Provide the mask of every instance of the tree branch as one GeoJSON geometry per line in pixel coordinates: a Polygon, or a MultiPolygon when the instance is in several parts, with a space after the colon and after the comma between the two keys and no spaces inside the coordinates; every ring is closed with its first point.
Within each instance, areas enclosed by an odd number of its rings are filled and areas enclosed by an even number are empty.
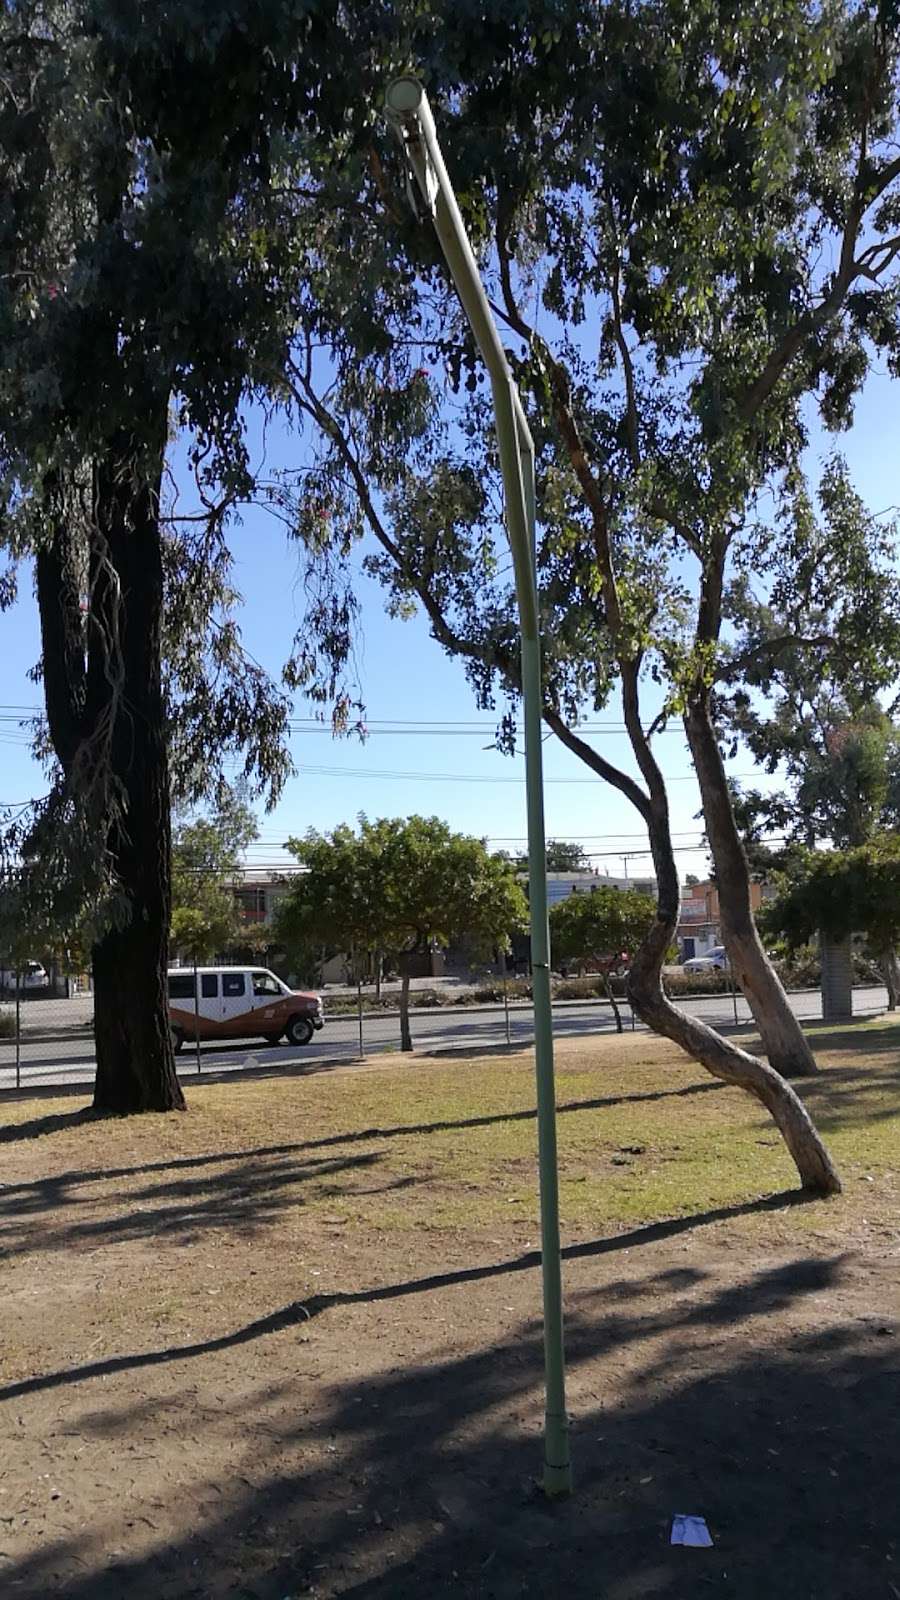
{"type": "Polygon", "coordinates": [[[626,393],[626,430],[629,457],[634,468],[639,468],[641,463],[638,413],[633,363],[623,328],[620,287],[620,276],[621,266],[617,250],[615,266],[611,280],[611,296],[615,337],[622,361],[626,393]]]}
{"type": "Polygon", "coordinates": [[[556,710],[545,706],[543,713],[543,720],[565,746],[604,780],[624,794],[649,826],[651,814],[649,799],[633,779],[607,761],[568,725],[556,710]]]}
{"type": "MultiPolygon", "coordinates": [[[[422,604],[430,623],[433,636],[449,653],[493,668],[514,693],[521,695],[521,678],[518,660],[495,646],[488,647],[465,639],[450,627],[439,604],[424,582],[406,571],[400,547],[389,533],[374,504],[367,480],[338,422],[314,393],[301,374],[294,370],[301,391],[294,396],[333,442],[350,473],[365,517],[376,540],[391,558],[422,604]]],[[[546,703],[542,710],[543,719],[560,740],[601,778],[626,796],[646,822],[650,816],[649,800],[635,781],[604,758],[572,730],[554,707],[546,703]]]]}
{"type": "Polygon", "coordinates": [[[501,287],[505,310],[504,318],[512,329],[530,344],[535,336],[532,328],[521,315],[512,287],[510,267],[512,258],[506,244],[506,233],[501,220],[502,207],[498,204],[495,238],[498,260],[501,287]]]}
{"type": "Polygon", "coordinates": [[[900,246],[900,241],[894,240],[868,248],[859,259],[855,255],[858,234],[864,216],[900,173],[900,156],[884,167],[873,187],[867,191],[864,180],[866,161],[866,131],[864,127],[852,198],[842,238],[840,262],[829,292],[817,307],[804,313],[770,354],[757,379],[751,384],[738,404],[738,415],[742,421],[749,421],[755,416],[806,339],[817,331],[839,311],[855,278],[862,275],[877,282],[878,273],[893,260],[900,246]],[[888,259],[875,270],[867,258],[885,248],[891,250],[888,259]]]}
{"type": "Polygon", "coordinates": [[[764,662],[767,656],[773,658],[788,648],[809,649],[827,647],[835,644],[834,635],[822,634],[811,636],[788,634],[762,641],[722,664],[722,671],[717,675],[718,681],[728,682],[752,669],[755,664],[764,662]]]}

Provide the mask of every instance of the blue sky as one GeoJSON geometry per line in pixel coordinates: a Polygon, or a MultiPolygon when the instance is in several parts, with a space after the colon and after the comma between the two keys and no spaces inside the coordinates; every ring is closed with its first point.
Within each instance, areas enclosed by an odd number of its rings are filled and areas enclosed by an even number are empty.
{"type": "MultiPolygon", "coordinates": [[[[334,740],[328,728],[299,728],[292,736],[292,753],[297,769],[275,811],[260,818],[260,840],[250,854],[257,863],[282,861],[280,846],[290,834],[353,820],[360,811],[378,815],[438,814],[452,825],[513,849],[524,843],[525,817],[521,757],[509,759],[490,749],[491,715],[477,710],[461,667],[448,659],[430,637],[421,617],[404,623],[386,617],[378,585],[360,577],[363,612],[359,671],[371,734],[364,744],[355,738],[334,740]],[[428,727],[388,730],[378,724],[403,721],[428,727]]],[[[246,648],[276,676],[304,611],[297,558],[279,525],[260,510],[251,510],[231,536],[237,585],[243,596],[241,621],[246,648]]],[[[647,850],[640,821],[624,799],[588,775],[583,766],[551,737],[545,744],[547,829],[550,836],[581,840],[599,868],[621,873],[624,853],[647,850]]],[[[11,707],[41,707],[41,690],[27,676],[40,652],[36,610],[26,570],[16,607],[1,617],[4,668],[0,731],[0,803],[20,803],[43,792],[41,769],[30,759],[27,736],[17,727],[11,707]]],[[[841,441],[857,486],[874,512],[900,502],[895,386],[884,373],[874,373],[860,401],[853,430],[841,441]]],[[[700,850],[699,798],[680,730],[663,734],[658,744],[669,787],[681,872],[704,872],[706,858],[700,850]]],[[[607,757],[633,771],[617,705],[588,720],[614,724],[593,736],[607,757]]],[[[826,454],[830,443],[817,434],[811,448],[811,469],[826,454]]],[[[744,753],[730,765],[735,775],[751,775],[753,765],[744,753]]],[[[649,858],[634,854],[627,867],[632,876],[647,870],[649,858]]],[[[296,719],[310,719],[312,708],[298,700],[296,719]]]]}

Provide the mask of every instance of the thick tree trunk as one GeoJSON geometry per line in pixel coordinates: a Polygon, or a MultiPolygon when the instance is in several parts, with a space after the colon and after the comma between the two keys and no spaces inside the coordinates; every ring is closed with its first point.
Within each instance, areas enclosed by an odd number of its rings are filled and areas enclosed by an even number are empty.
{"type": "Polygon", "coordinates": [[[49,727],[71,790],[104,829],[109,862],[123,900],[122,925],[107,932],[93,948],[97,1069],[94,1104],[97,1110],[118,1113],[183,1108],[184,1102],[176,1074],[168,1022],[167,969],[170,902],[170,801],[160,653],[163,588],[158,502],[162,447],[150,467],[126,439],[118,439],[94,471],[93,524],[87,535],[91,548],[86,658],[72,647],[73,571],[68,531],[62,526],[38,573],[45,660],[45,684],[49,727]]]}
{"type": "Polygon", "coordinates": [[[184,1098],[176,1076],[169,1029],[166,984],[158,962],[158,937],[152,922],[144,923],[138,914],[123,930],[109,932],[93,949],[94,1006],[97,1065],[93,1106],[99,1111],[118,1114],[184,1108],[184,1098]]]}
{"type": "Polygon", "coordinates": [[[772,1066],[747,1053],[697,1019],[682,1012],[664,996],[661,981],[662,966],[676,930],[681,901],[664,792],[651,799],[651,813],[648,822],[658,884],[657,920],[632,962],[628,979],[628,991],[633,1009],[650,1028],[675,1042],[714,1076],[754,1095],[770,1112],[794,1160],[803,1188],[822,1195],[840,1192],[840,1179],[803,1103],[793,1089],[772,1066]]]}
{"type": "Polygon", "coordinates": [[[709,710],[708,696],[704,690],[691,698],[685,716],[685,726],[700,787],[706,830],[715,866],[723,938],[736,979],[749,1004],[769,1061],[778,1073],[788,1076],[805,1076],[817,1073],[814,1055],[761,942],[751,906],[749,867],[734,820],[724,767],[709,710]]]}
{"type": "Polygon", "coordinates": [[[884,978],[887,989],[887,1010],[891,1012],[895,1011],[900,1003],[900,958],[895,950],[884,951],[879,958],[878,964],[884,978]]]}
{"type": "Polygon", "coordinates": [[[412,1051],[413,1047],[410,1028],[409,1010],[410,976],[408,963],[401,958],[400,1022],[401,1050],[405,1052],[412,1051]]]}
{"type": "Polygon", "coordinates": [[[94,1103],[97,1110],[123,1112],[183,1108],[184,1100],[176,1074],[168,1017],[167,980],[171,873],[170,796],[161,672],[161,632],[163,588],[157,481],[151,484],[125,451],[100,464],[96,476],[96,517],[102,542],[96,552],[88,656],[88,704],[97,725],[111,715],[108,747],[112,778],[121,802],[108,836],[113,868],[128,901],[129,921],[123,929],[110,931],[94,949],[97,1072],[94,1103]],[[118,634],[117,650],[109,647],[118,634]]]}

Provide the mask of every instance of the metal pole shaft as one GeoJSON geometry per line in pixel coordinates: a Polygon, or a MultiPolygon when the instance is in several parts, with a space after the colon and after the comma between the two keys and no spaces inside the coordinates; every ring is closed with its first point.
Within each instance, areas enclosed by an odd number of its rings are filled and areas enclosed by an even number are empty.
{"type": "Polygon", "coordinates": [[[556,1115],[543,781],[542,711],[543,703],[535,560],[535,502],[532,450],[522,449],[510,392],[515,390],[509,378],[505,397],[500,380],[493,383],[498,440],[508,517],[512,523],[517,510],[524,516],[525,538],[511,539],[519,599],[522,689],[525,739],[530,928],[535,1047],[543,1293],[545,1380],[545,1442],[544,1489],[549,1496],[569,1494],[572,1485],[566,1400],[556,1115]]]}
{"type": "Polygon", "coordinates": [[[545,1382],[545,1447],[544,1488],[549,1495],[567,1494],[572,1488],[565,1390],[565,1371],[558,1182],[549,933],[546,884],[541,732],[540,655],[538,640],[522,637],[522,665],[526,755],[532,979],[534,1015],[543,1283],[545,1382]]]}
{"type": "Polygon", "coordinates": [[[566,1407],[557,1164],[556,1123],[542,769],[542,692],[535,554],[534,449],[523,407],[515,386],[441,152],[431,111],[422,85],[413,79],[399,79],[388,89],[387,104],[428,209],[461,302],[490,375],[503,483],[508,536],[514,565],[521,638],[522,691],[525,727],[531,944],[536,1067],[546,1387],[544,1488],[548,1495],[567,1494],[572,1487],[566,1407]]]}

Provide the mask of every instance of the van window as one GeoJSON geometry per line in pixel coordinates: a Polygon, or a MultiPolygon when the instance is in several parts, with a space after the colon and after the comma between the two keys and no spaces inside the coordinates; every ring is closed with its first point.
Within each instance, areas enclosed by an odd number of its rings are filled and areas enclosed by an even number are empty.
{"type": "Polygon", "coordinates": [[[245,995],[245,982],[243,973],[224,973],[222,977],[222,991],[223,997],[236,997],[245,995]]]}
{"type": "Polygon", "coordinates": [[[255,996],[281,996],[283,992],[279,984],[272,974],[263,971],[253,973],[253,991],[255,996]]]}
{"type": "Polygon", "coordinates": [[[191,973],[184,974],[169,975],[168,982],[168,991],[170,1000],[181,999],[194,999],[194,988],[193,977],[191,973]]]}
{"type": "Polygon", "coordinates": [[[214,974],[201,974],[201,996],[204,998],[216,998],[218,995],[218,977],[214,974]]]}

